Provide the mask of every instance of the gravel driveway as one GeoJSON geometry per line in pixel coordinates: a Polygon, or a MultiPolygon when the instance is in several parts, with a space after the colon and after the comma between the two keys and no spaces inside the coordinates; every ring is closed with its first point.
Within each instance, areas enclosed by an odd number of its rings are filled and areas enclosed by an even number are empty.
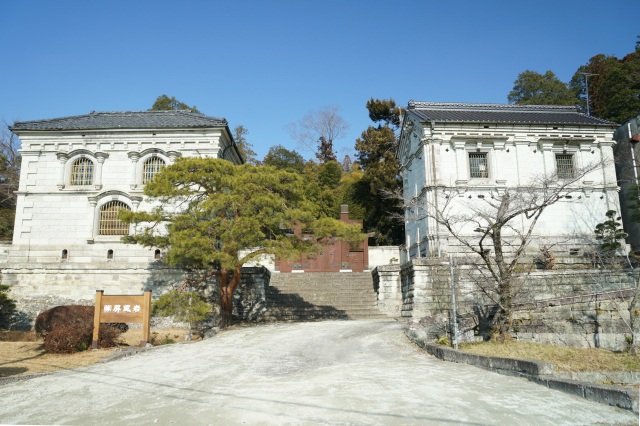
{"type": "Polygon", "coordinates": [[[210,424],[223,425],[246,424],[438,424],[496,425],[637,424],[638,418],[632,413],[581,399],[513,377],[503,376],[470,366],[443,362],[429,356],[406,339],[400,323],[393,321],[329,321],[309,323],[271,324],[226,330],[213,338],[198,343],[165,346],[130,357],[73,371],[64,371],[0,387],[0,424],[210,424]]]}

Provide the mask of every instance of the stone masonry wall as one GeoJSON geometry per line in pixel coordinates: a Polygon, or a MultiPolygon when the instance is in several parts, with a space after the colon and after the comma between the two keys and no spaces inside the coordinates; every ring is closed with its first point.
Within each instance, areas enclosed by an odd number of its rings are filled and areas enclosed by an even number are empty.
{"type": "MultiPolygon", "coordinates": [[[[631,333],[628,306],[628,302],[637,290],[637,279],[631,271],[607,271],[600,269],[544,271],[534,270],[518,274],[514,280],[513,337],[534,342],[563,344],[580,347],[601,347],[616,350],[626,349],[626,339],[631,333]]],[[[400,289],[401,299],[400,304],[401,315],[409,321],[412,331],[432,341],[444,336],[452,337],[452,310],[450,268],[449,263],[441,259],[423,258],[404,264],[400,269],[400,277],[382,283],[384,277],[393,277],[384,267],[373,273],[380,277],[378,303],[383,305],[400,289]]],[[[495,304],[480,287],[488,288],[491,281],[482,271],[469,264],[459,264],[454,267],[458,321],[458,340],[467,341],[487,338],[491,329],[491,319],[495,312],[495,304]]]]}
{"type": "MultiPolygon", "coordinates": [[[[68,263],[41,264],[18,267],[9,267],[5,263],[2,273],[2,283],[10,286],[9,296],[17,303],[18,315],[15,321],[16,328],[28,328],[39,313],[54,306],[74,304],[90,305],[94,303],[96,290],[104,290],[104,294],[139,294],[150,289],[154,300],[170,290],[179,288],[184,281],[185,275],[183,271],[166,267],[161,264],[152,264],[142,268],[140,264],[112,263],[105,262],[98,265],[87,265],[68,263]]],[[[257,319],[265,302],[265,288],[270,276],[266,268],[243,268],[243,276],[239,287],[234,294],[235,305],[234,317],[257,319]]],[[[219,306],[219,287],[215,279],[207,283],[204,295],[215,306],[219,306]]]]}

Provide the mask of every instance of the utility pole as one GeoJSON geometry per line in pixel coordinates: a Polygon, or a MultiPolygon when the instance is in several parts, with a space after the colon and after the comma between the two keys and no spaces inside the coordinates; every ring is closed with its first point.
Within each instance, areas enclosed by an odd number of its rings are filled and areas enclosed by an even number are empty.
{"type": "Polygon", "coordinates": [[[452,311],[453,333],[453,345],[454,349],[458,350],[458,338],[457,315],[457,310],[455,294],[455,286],[454,263],[453,256],[449,255],[450,274],[451,280],[451,295],[452,311]]]}
{"type": "Polygon", "coordinates": [[[586,95],[587,111],[587,116],[590,116],[590,110],[589,95],[588,76],[591,76],[598,75],[600,74],[586,73],[579,73],[582,74],[585,78],[586,95]]]}

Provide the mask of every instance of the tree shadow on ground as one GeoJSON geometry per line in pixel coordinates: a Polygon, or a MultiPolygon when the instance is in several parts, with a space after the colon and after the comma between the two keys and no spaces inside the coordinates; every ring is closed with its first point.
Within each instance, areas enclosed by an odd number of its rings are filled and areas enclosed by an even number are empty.
{"type": "Polygon", "coordinates": [[[278,289],[273,287],[269,287],[267,293],[267,303],[266,320],[288,320],[295,321],[333,319],[350,319],[345,311],[328,305],[315,305],[309,302],[296,293],[283,293],[278,289]]]}
{"type": "Polygon", "coordinates": [[[28,371],[28,368],[22,367],[0,367],[0,377],[5,377],[17,375],[24,373],[28,371]]]}

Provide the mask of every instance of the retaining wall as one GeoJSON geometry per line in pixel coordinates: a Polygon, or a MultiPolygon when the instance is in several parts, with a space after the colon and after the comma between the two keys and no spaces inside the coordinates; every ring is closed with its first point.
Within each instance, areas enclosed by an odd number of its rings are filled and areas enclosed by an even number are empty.
{"type": "MultiPolygon", "coordinates": [[[[619,270],[587,269],[583,268],[543,271],[532,268],[516,275],[513,280],[513,334],[517,339],[541,343],[562,344],[579,347],[601,347],[613,350],[626,350],[632,330],[638,334],[640,328],[634,314],[639,312],[629,304],[638,291],[637,278],[632,271],[619,270]]],[[[451,269],[448,261],[436,258],[422,258],[397,266],[378,267],[373,273],[377,284],[378,304],[389,312],[398,312],[409,321],[411,330],[432,341],[445,336],[452,337],[452,306],[451,269]]],[[[489,337],[496,308],[494,287],[496,282],[483,270],[471,264],[462,262],[454,267],[455,289],[459,340],[473,341],[489,337]]]]}
{"type": "MultiPolygon", "coordinates": [[[[58,262],[23,265],[6,265],[2,272],[2,283],[10,286],[9,296],[16,302],[18,312],[14,321],[14,327],[23,329],[29,328],[37,315],[41,312],[54,306],[75,304],[88,305],[94,304],[96,290],[104,290],[104,294],[140,294],[150,289],[154,300],[170,290],[179,288],[187,277],[183,271],[165,266],[158,262],[146,265],[109,262],[87,265],[72,263],[58,262]]],[[[243,268],[241,282],[234,295],[234,316],[238,318],[258,319],[264,310],[266,299],[266,289],[270,275],[268,269],[261,267],[243,268]]],[[[219,284],[215,277],[204,282],[201,289],[206,299],[217,309],[219,305],[219,284]]]]}

